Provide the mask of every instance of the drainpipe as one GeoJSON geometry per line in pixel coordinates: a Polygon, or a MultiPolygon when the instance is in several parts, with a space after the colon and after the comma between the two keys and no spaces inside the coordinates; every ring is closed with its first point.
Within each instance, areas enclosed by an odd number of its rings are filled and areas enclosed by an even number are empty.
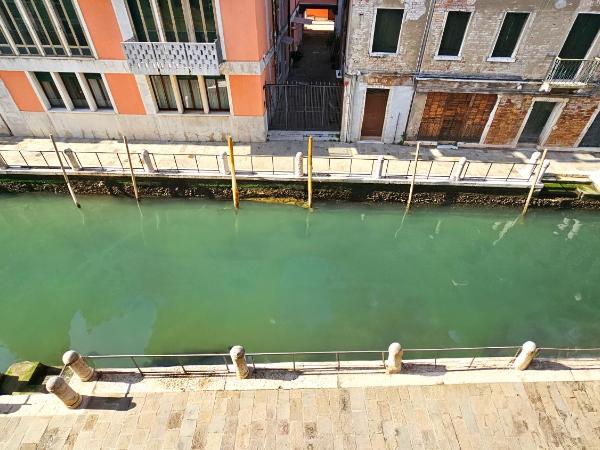
{"type": "Polygon", "coordinates": [[[411,101],[408,114],[407,122],[407,126],[408,126],[411,115],[417,88],[418,80],[417,82],[417,77],[420,73],[425,50],[428,39],[430,34],[432,18],[435,8],[437,0],[432,0],[430,10],[428,11],[428,15],[424,37],[421,43],[416,71],[415,75],[413,77],[413,87],[414,87],[411,101]]]}

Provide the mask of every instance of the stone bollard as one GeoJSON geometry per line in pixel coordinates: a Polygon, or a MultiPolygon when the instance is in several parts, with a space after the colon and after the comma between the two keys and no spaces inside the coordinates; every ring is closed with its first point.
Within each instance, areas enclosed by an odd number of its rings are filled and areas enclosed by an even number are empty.
{"type": "Polygon", "coordinates": [[[386,373],[390,374],[399,373],[402,367],[402,360],[403,352],[402,348],[400,344],[395,342],[390,345],[388,349],[388,358],[386,362],[386,373]]]}
{"type": "Polygon", "coordinates": [[[454,172],[451,176],[451,180],[454,181],[458,181],[462,179],[463,178],[462,174],[467,161],[466,157],[461,157],[455,167],[454,172]]]}
{"type": "Polygon", "coordinates": [[[219,170],[220,174],[223,175],[231,175],[231,173],[229,167],[229,157],[228,153],[224,151],[225,152],[222,152],[219,158],[220,159],[219,170]]]}
{"type": "Polygon", "coordinates": [[[69,164],[73,170],[78,171],[82,170],[82,167],[80,163],[72,149],[66,148],[63,152],[69,164]]]}
{"type": "Polygon", "coordinates": [[[95,370],[87,364],[85,360],[81,356],[77,351],[70,350],[64,353],[62,360],[65,365],[71,368],[76,375],[84,382],[92,380],[95,376],[95,370]]]}
{"type": "Polygon", "coordinates": [[[546,172],[547,171],[550,164],[550,161],[546,160],[542,165],[541,169],[538,176],[538,182],[541,181],[546,172]]]}
{"type": "Polygon", "coordinates": [[[528,179],[533,174],[535,169],[535,165],[541,155],[540,151],[535,151],[531,156],[527,163],[528,165],[520,172],[523,177],[528,179]]]}
{"type": "Polygon", "coordinates": [[[1,154],[0,156],[0,170],[7,169],[8,169],[8,165],[5,160],[2,156],[1,154]]]}
{"type": "Polygon", "coordinates": [[[296,178],[300,178],[304,176],[303,157],[303,153],[301,152],[297,152],[294,159],[294,175],[296,178]]]}
{"type": "Polygon", "coordinates": [[[380,155],[377,159],[374,166],[374,170],[372,176],[375,179],[381,179],[383,174],[383,168],[385,159],[383,155],[380,155]]]}
{"type": "Polygon", "coordinates": [[[155,173],[158,171],[157,170],[152,159],[148,150],[144,150],[142,153],[142,162],[145,172],[150,173],[155,173]]]}
{"type": "Polygon", "coordinates": [[[249,375],[249,369],[246,362],[245,357],[245,350],[243,346],[238,346],[231,347],[230,354],[231,358],[235,366],[237,378],[240,379],[246,379],[249,375]]]}
{"type": "Polygon", "coordinates": [[[513,364],[513,368],[516,370],[523,370],[527,369],[530,364],[537,353],[537,349],[536,344],[532,341],[528,341],[523,344],[522,349],[518,356],[516,358],[513,364]]]}
{"type": "Polygon", "coordinates": [[[46,384],[47,391],[55,395],[68,407],[74,409],[79,407],[82,401],[82,396],[71,388],[64,378],[60,376],[51,376],[46,384]]]}

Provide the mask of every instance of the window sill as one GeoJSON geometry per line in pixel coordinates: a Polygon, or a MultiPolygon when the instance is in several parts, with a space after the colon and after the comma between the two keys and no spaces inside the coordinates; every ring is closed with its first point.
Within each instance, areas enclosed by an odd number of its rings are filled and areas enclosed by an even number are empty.
{"type": "Polygon", "coordinates": [[[515,62],[515,58],[513,57],[488,57],[487,60],[487,62],[492,62],[507,63],[511,63],[515,62]]]}
{"type": "Polygon", "coordinates": [[[115,114],[115,111],[112,109],[99,109],[95,111],[88,109],[77,109],[69,110],[66,108],[52,108],[47,110],[48,113],[64,113],[87,114],[115,114]]]}
{"type": "Polygon", "coordinates": [[[436,55],[435,57],[434,55],[434,60],[447,61],[462,61],[462,56],[442,55],[436,55]]]}
{"type": "Polygon", "coordinates": [[[370,57],[379,58],[384,58],[390,56],[398,56],[398,53],[396,52],[370,52],[369,55],[370,57]]]}
{"type": "Polygon", "coordinates": [[[188,111],[181,113],[177,111],[158,111],[155,115],[175,116],[196,117],[227,117],[231,115],[231,112],[221,111],[212,111],[207,114],[203,112],[196,112],[188,111]]]}

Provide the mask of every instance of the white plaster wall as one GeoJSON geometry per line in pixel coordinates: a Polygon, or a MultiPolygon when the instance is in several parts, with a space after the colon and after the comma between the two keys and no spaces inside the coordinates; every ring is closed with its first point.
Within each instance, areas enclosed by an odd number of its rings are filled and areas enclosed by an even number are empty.
{"type": "MultiPolygon", "coordinates": [[[[190,141],[213,142],[224,141],[229,133],[236,141],[251,142],[262,142],[266,140],[266,117],[233,116],[218,114],[190,114],[164,113],[153,115],[122,115],[106,112],[66,112],[61,111],[43,112],[19,112],[8,114],[3,108],[3,114],[14,135],[21,136],[47,137],[51,133],[62,138],[109,139],[119,139],[124,135],[133,140],[166,141],[190,141]]],[[[0,87],[0,103],[3,98],[0,87]]]]}
{"type": "Polygon", "coordinates": [[[350,103],[351,109],[349,114],[351,122],[350,123],[348,136],[345,136],[347,141],[352,142],[360,140],[366,94],[367,88],[378,88],[385,89],[389,88],[389,92],[386,113],[382,135],[382,141],[385,143],[399,143],[402,139],[402,135],[406,129],[413,93],[413,86],[391,86],[369,85],[358,80],[350,97],[345,97],[345,101],[350,103]]]}
{"type": "Polygon", "coordinates": [[[14,134],[24,134],[28,131],[26,125],[22,122],[19,109],[18,108],[11,96],[2,80],[0,78],[0,111],[6,123],[10,127],[10,131],[14,134]]]}

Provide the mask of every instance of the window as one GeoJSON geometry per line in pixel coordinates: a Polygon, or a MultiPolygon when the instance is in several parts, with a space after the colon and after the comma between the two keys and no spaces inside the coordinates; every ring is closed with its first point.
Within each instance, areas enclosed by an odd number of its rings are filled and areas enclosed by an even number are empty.
{"type": "Polygon", "coordinates": [[[35,76],[43,91],[48,101],[52,107],[57,108],[64,108],[65,105],[52,78],[51,74],[47,72],[34,72],[35,76]]]}
{"type": "Polygon", "coordinates": [[[493,58],[512,58],[516,50],[517,45],[525,24],[529,16],[529,13],[507,12],[504,19],[491,56],[493,58]]]}
{"type": "Polygon", "coordinates": [[[39,51],[35,45],[31,36],[19,12],[14,0],[0,0],[0,14],[5,25],[16,46],[18,53],[22,55],[39,55],[39,51]]]}
{"type": "MultiPolygon", "coordinates": [[[[158,9],[161,18],[165,36],[167,42],[214,42],[217,38],[213,0],[157,0],[158,9]],[[190,19],[186,22],[186,16],[190,19]]],[[[138,40],[144,42],[156,42],[160,40],[151,7],[150,0],[127,0],[131,20],[138,40]]]]}
{"type": "Polygon", "coordinates": [[[1,29],[0,32],[0,55],[12,55],[14,54],[11,47],[6,39],[6,38],[4,34],[1,29]]]}
{"type": "Polygon", "coordinates": [[[447,15],[446,21],[441,41],[438,53],[439,56],[459,56],[467,26],[471,14],[470,12],[454,11],[450,11],[447,15]]]}
{"type": "Polygon", "coordinates": [[[23,0],[24,5],[31,18],[35,31],[39,39],[45,54],[51,56],[63,56],[66,54],[43,0],[23,0]]]}
{"type": "Polygon", "coordinates": [[[78,79],[75,73],[60,73],[60,77],[71,100],[75,109],[90,109],[86,99],[78,79]]]}
{"type": "Polygon", "coordinates": [[[228,93],[227,88],[227,83],[224,76],[218,77],[205,77],[205,81],[210,110],[223,111],[229,111],[228,93]]]}
{"type": "Polygon", "coordinates": [[[75,56],[91,56],[91,51],[79,20],[79,18],[72,2],[74,0],[51,0],[51,3],[54,8],[61,23],[63,33],[64,33],[72,55],[75,56]]]}
{"type": "Polygon", "coordinates": [[[170,77],[166,75],[156,75],[150,77],[151,82],[154,94],[159,110],[163,110],[170,111],[177,110],[177,106],[170,77]]]}
{"type": "Polygon", "coordinates": [[[90,91],[91,91],[98,109],[114,109],[111,102],[103,80],[101,75],[96,73],[85,73],[84,76],[88,84],[90,91]]]}
{"type": "Polygon", "coordinates": [[[189,0],[196,41],[199,42],[214,42],[217,38],[215,19],[212,0],[189,0]]]}
{"type": "Polygon", "coordinates": [[[203,110],[202,100],[201,97],[198,79],[196,76],[177,76],[177,79],[182,99],[184,110],[203,110]]]}
{"type": "Polygon", "coordinates": [[[147,42],[157,42],[159,39],[157,30],[149,0],[126,0],[138,41],[147,42]]]}
{"type": "Polygon", "coordinates": [[[397,51],[404,9],[388,9],[378,8],[377,11],[373,35],[372,50],[373,53],[396,53],[397,51]]]}
{"type": "Polygon", "coordinates": [[[189,41],[186,26],[185,19],[183,13],[182,0],[158,0],[158,3],[163,24],[166,40],[169,42],[185,42],[189,41]]]}

